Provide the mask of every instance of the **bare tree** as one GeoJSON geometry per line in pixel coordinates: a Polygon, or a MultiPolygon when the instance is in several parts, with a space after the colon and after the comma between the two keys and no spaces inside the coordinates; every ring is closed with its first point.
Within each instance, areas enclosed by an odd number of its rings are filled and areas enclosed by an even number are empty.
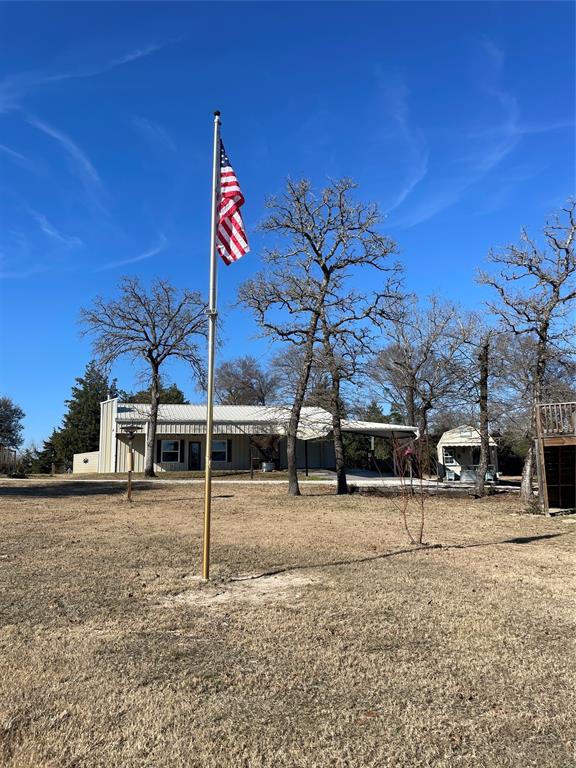
{"type": "Polygon", "coordinates": [[[322,351],[320,358],[328,374],[330,384],[329,395],[329,409],[331,413],[335,454],[338,495],[347,493],[347,481],[345,469],[345,457],[341,423],[344,416],[342,386],[358,382],[359,375],[363,370],[363,363],[375,344],[375,331],[384,318],[390,318],[400,300],[399,286],[396,273],[387,280],[385,290],[368,296],[360,294],[353,290],[347,292],[341,289],[332,291],[323,308],[320,324],[322,351]],[[378,325],[374,322],[374,316],[381,320],[378,325]]]}
{"type": "Polygon", "coordinates": [[[418,427],[421,435],[426,435],[430,411],[448,403],[460,389],[462,382],[458,356],[462,341],[456,330],[457,309],[451,304],[443,302],[433,295],[424,308],[420,307],[415,296],[405,298],[398,314],[384,324],[383,331],[388,343],[375,357],[371,371],[374,382],[396,410],[403,412],[407,423],[418,427]]]}
{"type": "Polygon", "coordinates": [[[490,426],[489,393],[491,378],[491,367],[493,344],[495,329],[478,327],[480,324],[468,324],[467,328],[463,330],[463,338],[462,353],[464,358],[463,371],[470,400],[477,408],[478,429],[480,437],[480,455],[476,471],[475,496],[479,498],[485,496],[485,480],[489,462],[490,452],[490,426]]]}
{"type": "Polygon", "coordinates": [[[289,485],[288,490],[291,495],[299,495],[296,460],[296,436],[314,357],[315,348],[320,341],[320,325],[325,305],[331,296],[336,296],[356,269],[370,267],[383,271],[389,270],[387,257],[395,251],[395,244],[376,230],[381,219],[376,205],[354,202],[352,194],[357,186],[347,178],[332,183],[317,196],[313,193],[308,179],[297,182],[288,181],[285,193],[279,198],[272,198],[268,203],[271,214],[262,226],[263,231],[289,238],[289,246],[283,250],[275,248],[265,252],[266,269],[241,287],[239,297],[242,304],[253,311],[264,334],[276,340],[295,345],[301,350],[302,367],[297,378],[287,433],[287,450],[289,485]]]}
{"type": "MultiPolygon", "coordinates": [[[[503,377],[503,368],[501,356],[496,354],[496,344],[504,335],[500,329],[487,325],[482,317],[475,313],[465,313],[458,316],[455,331],[459,343],[456,363],[459,370],[460,384],[454,403],[469,409],[472,414],[469,423],[477,425],[480,438],[480,454],[476,472],[475,497],[485,496],[485,481],[490,455],[490,427],[500,418],[502,408],[501,397],[503,377]]],[[[506,344],[500,344],[499,350],[505,349],[506,344]]]]}
{"type": "Polygon", "coordinates": [[[107,301],[100,297],[96,298],[91,307],[81,309],[81,323],[83,327],[83,334],[92,336],[95,355],[102,365],[109,366],[122,356],[127,356],[136,361],[143,361],[148,368],[150,379],[150,417],[146,448],[145,476],[154,476],[154,451],[161,386],[160,369],[167,359],[176,358],[188,362],[192,368],[193,375],[200,383],[204,384],[204,374],[201,351],[193,339],[206,334],[205,303],[199,292],[179,291],[166,281],[156,279],[148,294],[135,277],[123,277],[119,285],[120,293],[119,298],[107,301]]]}
{"type": "MultiPolygon", "coordinates": [[[[277,377],[279,384],[279,399],[283,402],[293,402],[294,396],[303,367],[303,355],[299,346],[287,344],[271,359],[271,369],[277,377]]],[[[315,348],[309,374],[309,378],[303,405],[329,408],[329,395],[330,385],[324,363],[320,358],[319,349],[315,348]]]]}
{"type": "Polygon", "coordinates": [[[236,405],[266,405],[277,401],[279,386],[279,377],[277,373],[266,370],[254,357],[250,355],[223,362],[217,369],[215,379],[215,387],[217,398],[221,404],[236,405]]]}
{"type": "Polygon", "coordinates": [[[526,435],[530,442],[522,473],[521,498],[526,501],[532,499],[532,481],[535,460],[534,443],[535,426],[534,419],[534,404],[542,402],[548,368],[552,359],[560,359],[574,350],[574,312],[576,296],[576,257],[574,251],[574,239],[576,235],[576,201],[570,201],[559,214],[546,224],[543,231],[545,247],[541,249],[526,230],[522,230],[520,243],[505,246],[501,251],[491,251],[489,261],[502,269],[496,274],[480,273],[480,281],[496,290],[497,300],[489,303],[489,307],[507,330],[516,336],[527,336],[533,340],[533,354],[528,369],[528,379],[530,419],[526,435]]]}
{"type": "Polygon", "coordinates": [[[23,431],[23,426],[22,422],[25,416],[24,411],[7,396],[0,396],[0,447],[15,449],[19,448],[23,441],[22,433],[23,431]]]}

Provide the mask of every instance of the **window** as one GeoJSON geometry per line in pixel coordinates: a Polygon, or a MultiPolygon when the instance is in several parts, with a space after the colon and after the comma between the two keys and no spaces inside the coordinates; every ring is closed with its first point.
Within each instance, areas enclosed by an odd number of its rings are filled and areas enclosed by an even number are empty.
{"type": "Polygon", "coordinates": [[[175,440],[161,440],[161,462],[179,462],[180,459],[179,454],[180,454],[179,447],[179,441],[175,440]]]}
{"type": "Polygon", "coordinates": [[[443,447],[444,465],[453,465],[457,464],[457,462],[454,457],[450,449],[444,448],[443,447]]]}
{"type": "Polygon", "coordinates": [[[212,444],[212,461],[223,462],[228,462],[227,440],[214,440],[212,444]]]}

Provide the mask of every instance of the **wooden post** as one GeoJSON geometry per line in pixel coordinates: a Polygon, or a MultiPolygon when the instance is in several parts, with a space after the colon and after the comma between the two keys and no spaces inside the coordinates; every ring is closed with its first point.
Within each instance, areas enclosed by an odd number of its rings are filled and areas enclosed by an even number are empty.
{"type": "Polygon", "coordinates": [[[127,497],[127,499],[130,503],[132,500],[132,482],[133,460],[133,433],[130,433],[129,440],[128,464],[127,469],[128,467],[127,497]]]}

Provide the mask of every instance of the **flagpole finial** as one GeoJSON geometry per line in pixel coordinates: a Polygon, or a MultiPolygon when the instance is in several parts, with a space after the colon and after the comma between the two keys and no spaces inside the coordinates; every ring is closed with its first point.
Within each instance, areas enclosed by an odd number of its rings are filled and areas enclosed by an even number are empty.
{"type": "Polygon", "coordinates": [[[219,110],[215,110],[214,112],[214,116],[217,117],[218,117],[222,114],[221,113],[219,110]]]}

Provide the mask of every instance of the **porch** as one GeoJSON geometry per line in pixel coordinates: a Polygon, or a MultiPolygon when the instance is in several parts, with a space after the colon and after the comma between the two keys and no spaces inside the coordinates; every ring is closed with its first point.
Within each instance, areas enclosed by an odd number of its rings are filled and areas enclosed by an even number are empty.
{"type": "Polygon", "coordinates": [[[535,406],[537,468],[540,506],[545,513],[555,510],[569,510],[576,509],[576,402],[564,402],[560,403],[542,403],[535,406]]]}

